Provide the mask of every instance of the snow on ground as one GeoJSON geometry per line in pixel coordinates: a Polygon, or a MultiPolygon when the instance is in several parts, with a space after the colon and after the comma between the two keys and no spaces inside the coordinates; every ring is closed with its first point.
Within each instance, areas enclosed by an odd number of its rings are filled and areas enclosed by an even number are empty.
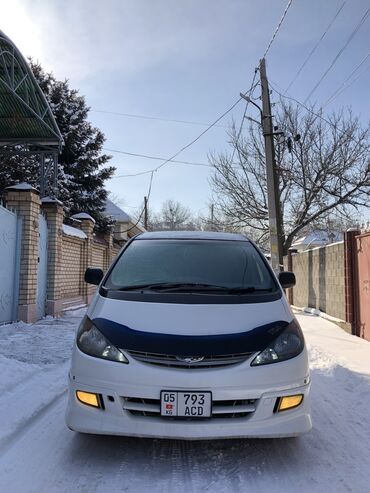
{"type": "Polygon", "coordinates": [[[85,310],[70,312],[67,317],[56,319],[47,317],[36,324],[28,324],[21,322],[0,326],[0,397],[0,448],[11,443],[12,437],[23,431],[22,427],[40,413],[58,397],[65,393],[69,360],[77,326],[85,310]]]}
{"type": "Polygon", "coordinates": [[[311,432],[297,439],[191,442],[80,435],[69,431],[64,424],[68,362],[75,331],[83,311],[79,310],[57,320],[45,319],[34,325],[18,324],[0,326],[0,491],[10,493],[106,492],[110,491],[147,492],[268,492],[370,492],[370,343],[347,334],[329,321],[306,314],[296,314],[304,330],[310,354],[312,377],[312,412],[314,428],[311,432]]]}

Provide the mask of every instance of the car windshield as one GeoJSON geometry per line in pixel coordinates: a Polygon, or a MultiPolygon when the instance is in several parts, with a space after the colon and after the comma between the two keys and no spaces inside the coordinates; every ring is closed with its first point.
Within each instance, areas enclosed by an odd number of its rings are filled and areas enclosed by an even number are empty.
{"type": "Polygon", "coordinates": [[[276,285],[270,273],[261,256],[252,244],[247,241],[189,240],[138,240],[133,241],[123,253],[115,265],[105,284],[107,289],[135,289],[136,285],[140,289],[147,287],[151,289],[185,290],[190,289],[207,290],[244,289],[248,292],[271,291],[276,289],[276,285]]]}

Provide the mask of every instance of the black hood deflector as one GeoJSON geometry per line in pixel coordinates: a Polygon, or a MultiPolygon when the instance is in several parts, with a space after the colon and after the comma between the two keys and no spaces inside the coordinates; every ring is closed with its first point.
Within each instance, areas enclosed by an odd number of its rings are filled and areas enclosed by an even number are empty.
{"type": "Polygon", "coordinates": [[[225,334],[217,335],[178,335],[135,330],[121,324],[102,318],[96,318],[91,321],[107,339],[118,348],[129,350],[178,356],[212,356],[262,351],[290,324],[285,321],[278,321],[243,332],[235,333],[226,333],[229,329],[225,327],[225,334]]]}

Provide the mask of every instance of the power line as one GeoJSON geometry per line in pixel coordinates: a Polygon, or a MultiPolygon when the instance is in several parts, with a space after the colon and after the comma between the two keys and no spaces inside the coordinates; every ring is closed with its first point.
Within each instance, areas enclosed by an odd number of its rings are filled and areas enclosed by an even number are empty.
{"type": "MultiPolygon", "coordinates": [[[[135,224],[126,230],[125,230],[120,233],[125,233],[129,232],[137,227],[140,222],[143,215],[145,211],[145,206],[144,206],[135,224]]],[[[148,191],[147,196],[147,200],[148,202],[151,193],[152,187],[154,171],[153,173],[152,171],[149,183],[148,191]]]]}
{"type": "MultiPolygon", "coordinates": [[[[165,158],[157,156],[146,155],[142,154],[132,153],[120,150],[116,150],[105,148],[102,149],[108,151],[131,156],[144,158],[154,160],[158,160],[162,161],[166,159],[165,158]]],[[[207,167],[211,168],[214,167],[210,164],[193,162],[184,161],[172,160],[169,162],[172,164],[177,164],[197,166],[207,167]]],[[[153,169],[148,170],[134,173],[118,175],[113,175],[110,179],[131,177],[135,177],[151,173],[153,169]]],[[[239,166],[239,164],[232,162],[231,165],[239,166]]]]}
{"type": "MultiPolygon", "coordinates": [[[[105,151],[117,153],[135,157],[138,157],[147,159],[164,161],[167,158],[156,156],[148,155],[136,153],[129,152],[120,150],[107,148],[103,148],[105,151]]],[[[171,160],[171,163],[178,164],[209,167],[210,165],[206,163],[193,162],[189,161],[171,160]]]]}
{"type": "MultiPolygon", "coordinates": [[[[234,160],[236,149],[237,151],[238,144],[241,134],[249,104],[249,101],[247,101],[245,107],[244,112],[242,118],[234,147],[231,158],[231,163],[232,165],[234,160]]],[[[257,74],[258,68],[256,68],[254,74],[250,88],[247,92],[249,97],[252,97],[253,92],[258,83],[259,82],[255,83],[256,76],[257,74]]],[[[240,155],[239,155],[239,159],[240,159],[240,155]]]]}
{"type": "MultiPolygon", "coordinates": [[[[92,109],[89,111],[97,113],[110,114],[127,117],[131,118],[151,120],[167,122],[183,124],[195,125],[200,126],[208,126],[209,123],[200,122],[175,119],[171,119],[167,118],[144,115],[133,114],[120,112],[101,110],[96,110],[92,109]]],[[[226,128],[226,126],[222,125],[216,125],[217,127],[226,128]]]]}
{"type": "Polygon", "coordinates": [[[230,112],[232,111],[241,100],[243,98],[239,97],[233,104],[230,108],[229,108],[194,139],[187,144],[185,145],[169,158],[165,160],[165,161],[151,171],[155,172],[177,157],[178,155],[191,146],[195,143],[206,133],[212,128],[230,112]]]}
{"type": "MultiPolygon", "coordinates": [[[[151,173],[149,189],[147,196],[148,201],[151,193],[154,174],[156,172],[168,163],[172,161],[181,153],[195,143],[206,133],[212,128],[230,112],[231,112],[242,99],[242,97],[239,97],[230,108],[229,108],[219,117],[215,121],[208,125],[206,129],[190,142],[181,148],[169,158],[165,160],[157,167],[147,171],[138,174],[151,173]]],[[[282,16],[262,57],[265,58],[273,43],[279,31],[293,0],[289,0],[286,6],[282,16]]],[[[253,91],[254,87],[254,82],[257,71],[256,69],[252,82],[250,90],[243,94],[249,96],[253,91]]],[[[139,223],[145,211],[145,207],[144,207],[137,222],[132,229],[139,223]]],[[[238,133],[238,139],[242,131],[244,116],[238,133]]],[[[245,106],[244,117],[246,114],[248,105],[245,106]]],[[[148,119],[158,119],[153,116],[148,119]]],[[[179,121],[177,122],[186,123],[183,121],[179,121]]],[[[128,117],[128,114],[123,115],[128,117]]],[[[138,114],[137,117],[141,117],[138,114]]]]}
{"type": "Polygon", "coordinates": [[[286,93],[294,83],[316,50],[339,15],[343,9],[346,3],[346,1],[344,1],[327,27],[304,61],[289,84],[285,90],[286,93]]]}
{"type": "Polygon", "coordinates": [[[354,37],[366,20],[370,13],[370,8],[368,8],[358,23],[352,31],[350,35],[343,46],[338,52],[334,58],[329,66],[320,78],[319,80],[314,86],[306,98],[305,98],[304,102],[305,104],[308,100],[317,89],[321,83],[330,71],[334,66],[339,58],[350,43],[354,37]]]}
{"type": "Polygon", "coordinates": [[[273,84],[270,78],[269,80],[270,86],[272,87],[273,91],[277,93],[280,96],[285,99],[291,100],[295,102],[302,107],[307,111],[310,113],[326,122],[328,124],[336,128],[336,126],[329,120],[322,116],[322,114],[316,112],[297,99],[291,96],[282,93],[277,89],[276,88],[274,82],[273,84]]]}
{"type": "MultiPolygon", "coordinates": [[[[148,202],[151,194],[154,174],[154,173],[164,166],[169,162],[176,158],[179,154],[199,140],[200,138],[212,128],[220,121],[230,112],[231,112],[242,99],[240,96],[232,105],[213,122],[203,131],[196,137],[190,142],[181,148],[173,155],[169,158],[165,160],[157,167],[147,171],[139,174],[144,174],[151,173],[148,192],[147,197],[148,202]]],[[[145,207],[144,206],[135,225],[127,230],[127,232],[135,228],[139,223],[145,211],[145,207]]]]}
{"type": "MultiPolygon", "coordinates": [[[[195,138],[190,142],[181,148],[174,154],[170,158],[166,159],[158,166],[149,170],[131,174],[118,175],[113,178],[124,177],[134,177],[156,172],[169,162],[172,162],[182,164],[186,164],[206,166],[211,166],[204,163],[197,163],[182,161],[176,161],[175,158],[182,152],[188,148],[196,142],[206,133],[212,128],[230,112],[231,112],[242,99],[240,96],[233,104],[233,105],[229,108],[213,122],[203,131],[195,138]]],[[[152,159],[162,160],[162,158],[155,156],[150,156],[141,154],[131,153],[124,151],[109,149],[104,149],[111,152],[116,152],[124,154],[152,159]]],[[[245,94],[250,94],[250,91],[253,91],[254,87],[254,80],[256,75],[256,71],[251,87],[245,94]]]]}
{"type": "Polygon", "coordinates": [[[115,175],[110,178],[111,179],[122,178],[135,177],[145,175],[154,172],[152,169],[148,170],[134,173],[131,173],[119,175],[115,175]]]}
{"type": "Polygon", "coordinates": [[[262,58],[265,58],[273,43],[275,39],[276,35],[277,35],[284,20],[291,5],[293,0],[289,0],[287,4],[280,20],[276,28],[268,45],[264,53],[262,58]]]}
{"type": "MultiPolygon", "coordinates": [[[[319,113],[316,112],[309,107],[308,107],[303,103],[295,98],[283,94],[274,87],[274,84],[271,83],[271,78],[270,81],[270,85],[277,94],[286,99],[291,100],[295,102],[302,107],[308,112],[312,114],[325,122],[336,131],[338,131],[338,126],[334,123],[327,119],[328,118],[323,117],[321,112],[319,113]]],[[[351,84],[355,82],[359,77],[356,78],[356,79],[351,82],[351,84]]],[[[328,128],[325,132],[326,136],[328,132],[328,128]]],[[[343,131],[343,135],[345,135],[347,131],[343,131]]]]}
{"type": "Polygon", "coordinates": [[[356,72],[365,62],[368,58],[369,58],[370,54],[369,52],[363,59],[350,74],[345,80],[331,95],[324,103],[322,106],[323,108],[329,104],[345,90],[349,87],[361,77],[370,67],[370,65],[369,65],[362,71],[351,81],[350,80],[351,78],[356,72]]]}

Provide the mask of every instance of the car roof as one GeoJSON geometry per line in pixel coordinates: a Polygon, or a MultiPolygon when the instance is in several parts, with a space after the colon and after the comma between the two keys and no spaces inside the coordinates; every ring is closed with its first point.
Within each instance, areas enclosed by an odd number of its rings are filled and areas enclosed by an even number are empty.
{"type": "Polygon", "coordinates": [[[146,232],[139,235],[134,239],[141,240],[148,239],[152,240],[159,239],[170,239],[193,240],[193,239],[200,240],[216,240],[239,241],[249,241],[247,237],[241,234],[237,233],[216,232],[198,231],[159,231],[155,232],[146,232]]]}

